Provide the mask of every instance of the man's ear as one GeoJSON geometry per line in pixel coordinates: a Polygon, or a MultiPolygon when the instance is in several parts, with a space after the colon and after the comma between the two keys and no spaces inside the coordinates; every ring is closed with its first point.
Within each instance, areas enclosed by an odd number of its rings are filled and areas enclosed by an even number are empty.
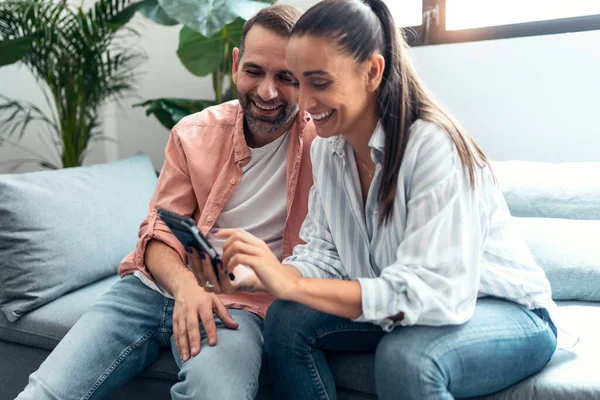
{"type": "Polygon", "coordinates": [[[233,83],[237,85],[237,73],[239,69],[239,50],[237,47],[233,49],[232,55],[233,59],[232,66],[232,77],[233,83]]]}
{"type": "Polygon", "coordinates": [[[373,54],[367,61],[367,90],[370,92],[375,92],[381,84],[383,74],[385,67],[385,61],[384,57],[380,54],[373,54]]]}

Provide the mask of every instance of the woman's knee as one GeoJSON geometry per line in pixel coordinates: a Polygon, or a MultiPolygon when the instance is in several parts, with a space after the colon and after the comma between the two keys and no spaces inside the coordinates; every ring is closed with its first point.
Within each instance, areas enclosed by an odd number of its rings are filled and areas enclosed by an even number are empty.
{"type": "Polygon", "coordinates": [[[305,344],[309,344],[315,340],[314,335],[314,328],[323,314],[301,304],[293,302],[277,300],[269,308],[266,316],[264,332],[265,348],[267,355],[270,355],[273,351],[305,344]]]}
{"type": "Polygon", "coordinates": [[[418,399],[423,397],[423,388],[442,383],[444,379],[443,374],[435,361],[432,348],[422,343],[418,345],[410,340],[402,340],[402,335],[388,335],[384,336],[377,347],[375,355],[375,378],[378,394],[381,399],[394,398],[394,393],[404,393],[406,399],[418,399]]]}

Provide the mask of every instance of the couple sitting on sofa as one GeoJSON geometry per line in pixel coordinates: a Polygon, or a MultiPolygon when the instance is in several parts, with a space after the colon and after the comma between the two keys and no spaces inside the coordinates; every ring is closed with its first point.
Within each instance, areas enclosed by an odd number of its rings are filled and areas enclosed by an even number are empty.
{"type": "Polygon", "coordinates": [[[233,77],[240,98],[183,119],[171,132],[164,163],[147,217],[141,224],[138,246],[121,264],[121,278],[74,326],[31,378],[20,399],[103,398],[151,364],[163,347],[170,347],[180,368],[180,381],[171,388],[172,398],[252,399],[256,394],[264,344],[277,398],[311,399],[336,397],[335,384],[322,350],[374,351],[377,393],[381,399],[404,398],[410,399],[468,397],[499,391],[536,373],[549,361],[556,347],[556,331],[547,311],[553,308],[549,282],[511,226],[509,211],[484,154],[462,128],[427,92],[411,65],[406,45],[382,0],[324,0],[302,15],[295,7],[276,5],[263,10],[245,24],[240,49],[234,49],[233,77]],[[205,255],[185,250],[157,215],[159,207],[193,217],[223,256],[217,277],[205,255]]]}

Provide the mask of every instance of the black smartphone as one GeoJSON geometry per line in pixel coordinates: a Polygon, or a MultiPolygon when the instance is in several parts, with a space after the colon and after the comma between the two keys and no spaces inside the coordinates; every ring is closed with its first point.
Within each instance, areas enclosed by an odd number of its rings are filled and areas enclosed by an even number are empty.
{"type": "MultiPolygon", "coordinates": [[[[172,232],[186,249],[194,248],[200,253],[208,254],[216,277],[219,278],[218,264],[220,261],[220,256],[203,234],[198,229],[193,219],[164,209],[158,209],[158,216],[162,219],[172,232]]],[[[230,280],[234,280],[235,276],[231,272],[229,275],[230,280]]]]}

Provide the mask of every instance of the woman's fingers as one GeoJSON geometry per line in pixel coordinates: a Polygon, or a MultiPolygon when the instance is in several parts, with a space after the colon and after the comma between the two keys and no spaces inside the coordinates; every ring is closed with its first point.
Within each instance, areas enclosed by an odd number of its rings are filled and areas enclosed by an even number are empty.
{"type": "Polygon", "coordinates": [[[228,294],[233,293],[237,291],[237,289],[234,285],[234,282],[230,278],[230,274],[227,270],[225,266],[224,261],[222,261],[218,269],[219,275],[219,281],[222,292],[228,294]]]}
{"type": "Polygon", "coordinates": [[[221,285],[214,270],[213,262],[207,254],[203,254],[202,262],[203,266],[203,270],[206,281],[204,285],[205,290],[211,292],[218,293],[222,293],[221,285]]]}
{"type": "Polygon", "coordinates": [[[251,255],[236,253],[230,260],[231,265],[244,265],[250,267],[258,276],[258,273],[256,269],[256,262],[257,258],[251,255]]]}
{"type": "Polygon", "coordinates": [[[204,286],[206,279],[204,272],[203,262],[200,255],[196,249],[192,249],[188,251],[189,268],[192,272],[196,278],[199,285],[204,286]]]}
{"type": "Polygon", "coordinates": [[[241,241],[259,247],[264,245],[264,241],[242,229],[222,229],[214,235],[221,238],[227,238],[223,246],[226,247],[236,241],[241,241]]]}
{"type": "Polygon", "coordinates": [[[244,254],[256,256],[260,255],[260,249],[253,245],[242,241],[234,241],[228,246],[224,247],[223,258],[223,262],[226,267],[227,271],[230,272],[238,265],[231,262],[231,258],[236,254],[244,254]]]}

